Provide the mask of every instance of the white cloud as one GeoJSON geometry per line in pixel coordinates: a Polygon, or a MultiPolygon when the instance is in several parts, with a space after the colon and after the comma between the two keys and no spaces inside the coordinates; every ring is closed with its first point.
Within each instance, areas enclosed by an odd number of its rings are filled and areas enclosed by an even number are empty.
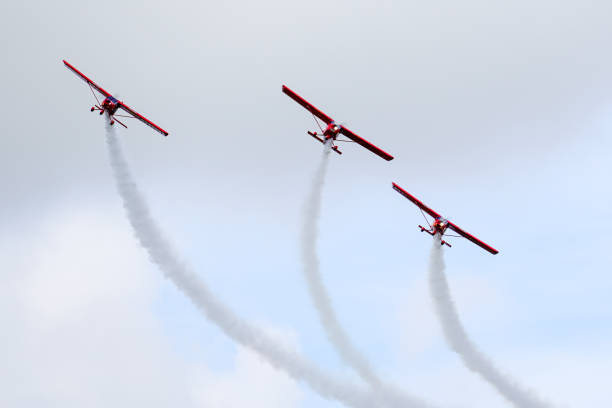
{"type": "MultiPolygon", "coordinates": [[[[0,405],[16,407],[45,406],[80,407],[128,407],[138,406],[157,407],[178,406],[187,407],[234,406],[240,401],[257,406],[298,406],[300,393],[296,384],[248,352],[238,349],[234,367],[219,374],[206,368],[203,361],[192,362],[173,349],[168,337],[174,334],[163,332],[152,307],[157,287],[162,280],[135,243],[121,213],[106,208],[99,211],[89,210],[54,215],[45,225],[0,236],[0,252],[6,277],[0,291],[0,321],[4,321],[3,334],[0,338],[0,385],[0,405]]],[[[202,339],[202,347],[206,347],[206,339],[202,339]]]]}
{"type": "Polygon", "coordinates": [[[35,238],[24,243],[29,247],[34,249],[23,266],[26,270],[19,278],[19,298],[32,323],[52,326],[65,323],[72,319],[81,319],[86,317],[89,312],[101,307],[110,309],[129,306],[134,303],[140,305],[145,303],[154,295],[154,281],[145,258],[132,239],[121,226],[121,222],[115,222],[100,215],[88,213],[73,213],[68,216],[58,216],[52,225],[36,234],[35,238]]]}
{"type": "Polygon", "coordinates": [[[196,400],[200,402],[200,405],[209,408],[241,408],[245,407],[260,408],[277,408],[298,407],[302,398],[302,392],[296,383],[285,374],[273,368],[256,354],[239,346],[232,371],[223,373],[203,372],[196,383],[196,400]]]}

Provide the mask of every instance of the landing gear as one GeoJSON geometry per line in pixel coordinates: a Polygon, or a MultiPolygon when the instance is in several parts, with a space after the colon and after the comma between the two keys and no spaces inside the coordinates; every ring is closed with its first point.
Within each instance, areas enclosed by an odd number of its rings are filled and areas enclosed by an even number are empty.
{"type": "Polygon", "coordinates": [[[115,121],[113,120],[111,120],[110,123],[111,126],[114,125],[115,121]]]}
{"type": "Polygon", "coordinates": [[[93,112],[95,109],[95,107],[91,107],[90,111],[93,112]]]}
{"type": "Polygon", "coordinates": [[[102,115],[103,115],[104,111],[105,110],[101,110],[99,114],[102,115]]]}
{"type": "Polygon", "coordinates": [[[425,232],[432,236],[436,235],[435,234],[435,232],[433,232],[426,228],[420,225],[417,227],[419,227],[421,232],[425,232]]]}

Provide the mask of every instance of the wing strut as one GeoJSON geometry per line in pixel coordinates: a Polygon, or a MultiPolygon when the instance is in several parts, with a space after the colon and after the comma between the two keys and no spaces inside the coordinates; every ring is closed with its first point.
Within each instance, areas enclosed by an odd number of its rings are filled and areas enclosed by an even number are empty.
{"type": "Polygon", "coordinates": [[[315,115],[311,113],[311,114],[313,117],[313,118],[315,121],[321,132],[322,135],[324,132],[322,128],[315,115]]]}
{"type": "Polygon", "coordinates": [[[101,104],[98,99],[90,83],[88,81],[88,85],[94,97],[98,104],[98,105],[102,105],[101,104]]]}
{"type": "Polygon", "coordinates": [[[429,222],[429,221],[425,215],[424,211],[419,207],[419,209],[427,223],[431,230],[432,227],[430,223],[429,222]]]}

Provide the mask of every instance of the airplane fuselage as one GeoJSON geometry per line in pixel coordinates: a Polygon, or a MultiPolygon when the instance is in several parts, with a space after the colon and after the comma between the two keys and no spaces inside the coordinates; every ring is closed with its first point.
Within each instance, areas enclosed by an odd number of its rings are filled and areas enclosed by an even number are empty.
{"type": "Polygon", "coordinates": [[[439,233],[441,237],[445,232],[448,227],[448,222],[442,218],[438,218],[436,219],[435,219],[432,225],[432,227],[434,234],[439,233]]]}
{"type": "Polygon", "coordinates": [[[340,132],[341,128],[341,127],[337,125],[333,122],[329,123],[331,124],[328,124],[323,134],[325,137],[326,141],[330,139],[335,140],[340,132]]]}
{"type": "Polygon", "coordinates": [[[431,226],[431,229],[428,229],[420,225],[419,226],[422,232],[426,232],[434,237],[437,235],[439,235],[441,241],[440,242],[441,245],[446,245],[450,247],[452,246],[449,244],[442,238],[448,228],[448,221],[441,217],[436,218],[431,226]]]}
{"type": "Polygon", "coordinates": [[[99,111],[99,114],[102,115],[105,113],[107,113],[109,117],[112,117],[120,107],[119,101],[115,98],[111,96],[105,98],[102,102],[100,106],[96,105],[91,107],[91,111],[99,111]]]}
{"type": "Polygon", "coordinates": [[[117,123],[126,128],[128,127],[120,121],[114,116],[117,111],[121,105],[117,99],[112,96],[108,96],[101,102],[100,106],[96,105],[90,108],[91,112],[95,111],[99,111],[99,115],[107,114],[110,121],[110,125],[114,125],[116,121],[117,123]]]}
{"type": "Polygon", "coordinates": [[[101,106],[105,112],[111,116],[115,114],[115,113],[119,108],[119,104],[117,99],[111,96],[105,98],[101,105],[101,106]]]}

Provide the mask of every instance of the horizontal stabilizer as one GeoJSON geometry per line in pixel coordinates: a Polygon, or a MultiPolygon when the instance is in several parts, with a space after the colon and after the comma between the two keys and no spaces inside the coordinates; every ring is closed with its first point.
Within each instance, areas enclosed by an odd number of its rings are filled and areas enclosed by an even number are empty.
{"type": "MultiPolygon", "coordinates": [[[[321,138],[316,135],[318,134],[308,131],[307,133],[320,142],[320,143],[325,144],[325,141],[321,138]]],[[[342,153],[338,148],[337,146],[332,146],[332,150],[339,154],[343,154],[342,153]]]]}

